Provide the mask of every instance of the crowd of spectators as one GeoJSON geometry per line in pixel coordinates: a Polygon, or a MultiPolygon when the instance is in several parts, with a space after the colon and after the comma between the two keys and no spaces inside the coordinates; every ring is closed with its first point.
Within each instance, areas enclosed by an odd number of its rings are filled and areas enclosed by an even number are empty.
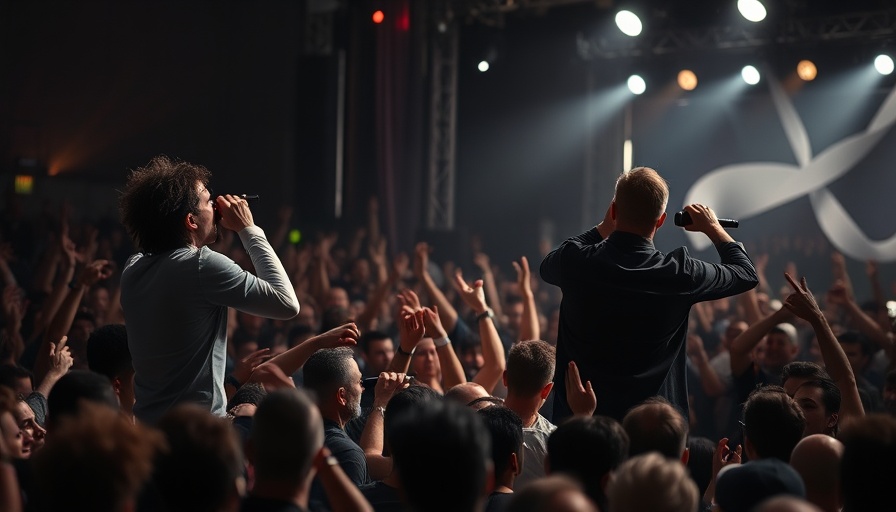
{"type": "MultiPolygon", "coordinates": [[[[843,255],[817,252],[814,257],[830,261],[832,287],[813,291],[794,266],[769,268],[767,254],[751,254],[760,280],[758,288],[731,298],[698,303],[692,308],[687,345],[688,413],[657,397],[632,408],[621,421],[592,413],[608,392],[580,379],[575,360],[566,367],[565,394],[573,416],[552,419],[560,290],[541,281],[524,255],[514,262],[494,262],[479,243],[470,262],[450,261],[421,240],[413,247],[389,247],[378,223],[376,202],[371,200],[368,224],[346,232],[305,233],[300,244],[289,241],[292,211],[283,206],[268,236],[290,278],[301,308],[291,320],[272,320],[231,309],[227,324],[227,415],[222,418],[187,403],[170,409],[153,425],[134,419],[134,375],[119,297],[121,271],[133,249],[123,228],[115,222],[76,221],[75,204],[33,214],[11,195],[0,213],[0,280],[3,286],[0,331],[0,510],[174,511],[371,510],[497,511],[534,510],[606,511],[785,510],[883,510],[894,504],[887,485],[896,480],[896,350],[886,303],[890,295],[873,262],[867,262],[868,297],[856,297],[843,255]]],[[[252,273],[253,264],[234,233],[222,229],[212,247],[252,273]]]]}

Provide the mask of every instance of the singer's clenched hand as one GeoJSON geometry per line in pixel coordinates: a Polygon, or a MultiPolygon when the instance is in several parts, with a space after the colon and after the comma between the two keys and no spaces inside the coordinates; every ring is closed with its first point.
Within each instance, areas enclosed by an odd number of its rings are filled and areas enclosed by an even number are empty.
{"type": "Polygon", "coordinates": [[[247,200],[237,196],[227,194],[216,198],[217,209],[221,217],[220,225],[226,229],[238,232],[247,227],[254,225],[253,217],[247,200]]]}
{"type": "Polygon", "coordinates": [[[688,231],[697,232],[701,232],[707,235],[714,244],[734,241],[732,237],[723,229],[719,222],[717,217],[711,208],[707,206],[699,204],[686,205],[684,209],[690,216],[693,221],[684,228],[688,231]]]}

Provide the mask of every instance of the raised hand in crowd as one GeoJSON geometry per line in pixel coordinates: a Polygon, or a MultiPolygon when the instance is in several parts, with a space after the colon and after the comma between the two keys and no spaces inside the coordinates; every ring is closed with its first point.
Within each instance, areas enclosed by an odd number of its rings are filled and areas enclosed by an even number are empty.
{"type": "Polygon", "coordinates": [[[520,326],[519,340],[526,340],[541,339],[540,325],[535,298],[531,284],[531,275],[527,257],[523,255],[519,262],[512,262],[514,268],[517,274],[517,282],[518,292],[523,300],[523,317],[520,326]]]}
{"type": "Polygon", "coordinates": [[[710,482],[704,494],[703,499],[704,503],[713,503],[715,492],[715,485],[719,472],[725,467],[731,465],[742,463],[742,445],[739,444],[732,450],[729,444],[729,438],[721,438],[713,454],[712,465],[712,474],[710,482]]]}
{"type": "Polygon", "coordinates": [[[844,420],[854,419],[864,416],[864,411],[857,386],[856,378],[848,359],[809,288],[805,276],[798,284],[790,274],[784,274],[793,291],[784,302],[784,307],[800,318],[809,322],[815,333],[826,371],[839,389],[841,394],[840,419],[841,425],[844,420]]]}
{"type": "MultiPolygon", "coordinates": [[[[39,382],[43,379],[48,370],[50,353],[49,344],[53,341],[68,335],[74,321],[75,316],[86,292],[97,283],[112,276],[114,269],[114,264],[108,260],[101,259],[93,261],[84,267],[70,287],[60,306],[46,330],[43,341],[35,362],[34,372],[35,380],[39,382]]],[[[84,339],[69,339],[75,368],[87,369],[86,352],[86,338],[84,339]]]]}
{"type": "Polygon", "coordinates": [[[867,336],[881,348],[889,352],[894,345],[894,338],[889,328],[885,329],[873,318],[864,312],[853,296],[852,291],[842,280],[836,280],[826,295],[826,302],[842,308],[854,323],[857,329],[867,336]]]}
{"type": "Polygon", "coordinates": [[[66,374],[73,365],[74,361],[69,348],[66,344],[68,339],[68,336],[62,336],[57,343],[49,342],[49,363],[47,371],[44,377],[39,381],[35,391],[39,393],[45,397],[49,397],[50,392],[55,384],[66,374]]]}
{"type": "Polygon", "coordinates": [[[489,393],[493,393],[495,388],[501,380],[506,366],[506,359],[502,342],[494,322],[494,313],[489,308],[482,288],[483,284],[482,280],[476,280],[470,285],[464,280],[461,269],[456,269],[454,276],[454,285],[460,297],[470,308],[476,316],[476,321],[478,325],[483,361],[483,366],[473,378],[473,382],[482,385],[489,393]]]}
{"type": "Polygon", "coordinates": [[[425,331],[424,314],[422,308],[418,309],[411,309],[407,304],[403,305],[398,314],[397,321],[399,333],[399,341],[397,349],[387,369],[387,372],[394,373],[401,373],[406,374],[410,365],[411,357],[418,343],[423,339],[425,331]]]}
{"type": "Polygon", "coordinates": [[[591,416],[597,408],[597,398],[590,380],[583,385],[577,366],[574,361],[569,361],[568,370],[565,376],[565,384],[569,406],[574,415],[585,416],[591,416]]]}
{"type": "MultiPolygon", "coordinates": [[[[231,376],[239,383],[244,383],[248,381],[249,377],[257,367],[270,358],[270,348],[262,348],[251,353],[240,359],[235,362],[234,368],[231,372],[231,376]]],[[[228,399],[233,395],[229,394],[228,399]]]]}
{"type": "Polygon", "coordinates": [[[24,312],[27,306],[27,300],[24,296],[24,291],[13,282],[4,286],[2,294],[2,314],[4,321],[3,331],[0,335],[0,352],[12,363],[18,360],[25,348],[25,343],[21,333],[22,322],[24,317],[24,312]]]}
{"type": "Polygon", "coordinates": [[[473,257],[474,264],[480,269],[483,282],[483,288],[487,297],[488,303],[492,305],[492,308],[497,318],[502,318],[503,314],[503,310],[502,303],[489,256],[483,252],[477,252],[473,257]]]}

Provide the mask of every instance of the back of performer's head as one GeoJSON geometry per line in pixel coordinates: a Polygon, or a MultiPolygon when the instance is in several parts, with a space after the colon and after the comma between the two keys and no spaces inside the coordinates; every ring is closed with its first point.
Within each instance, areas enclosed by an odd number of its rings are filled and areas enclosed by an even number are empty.
{"type": "Polygon", "coordinates": [[[618,221],[647,228],[653,227],[665,211],[668,200],[669,192],[667,183],[654,169],[646,167],[636,167],[621,174],[616,183],[614,202],[618,221]]]}
{"type": "Polygon", "coordinates": [[[165,156],[156,156],[146,165],[132,171],[119,200],[119,208],[122,222],[139,252],[158,253],[184,246],[190,242],[189,233],[184,222],[188,214],[198,215],[200,198],[198,184],[208,186],[211,174],[205,167],[177,160],[172,160],[165,156]]]}

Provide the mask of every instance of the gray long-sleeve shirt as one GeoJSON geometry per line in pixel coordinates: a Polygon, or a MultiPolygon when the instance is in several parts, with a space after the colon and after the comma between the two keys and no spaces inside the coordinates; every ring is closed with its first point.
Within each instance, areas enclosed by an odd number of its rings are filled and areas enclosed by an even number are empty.
{"type": "Polygon", "coordinates": [[[267,318],[288,319],[298,314],[299,304],[289,278],[261,228],[252,225],[240,231],[239,236],[255,267],[258,277],[244,270],[229,258],[206,247],[198,248],[189,246],[158,254],[136,254],[129,259],[122,274],[121,298],[135,374],[135,417],[152,425],[172,406],[181,402],[194,402],[209,407],[212,413],[224,416],[226,400],[223,385],[226,357],[226,328],[228,307],[267,318]]]}

